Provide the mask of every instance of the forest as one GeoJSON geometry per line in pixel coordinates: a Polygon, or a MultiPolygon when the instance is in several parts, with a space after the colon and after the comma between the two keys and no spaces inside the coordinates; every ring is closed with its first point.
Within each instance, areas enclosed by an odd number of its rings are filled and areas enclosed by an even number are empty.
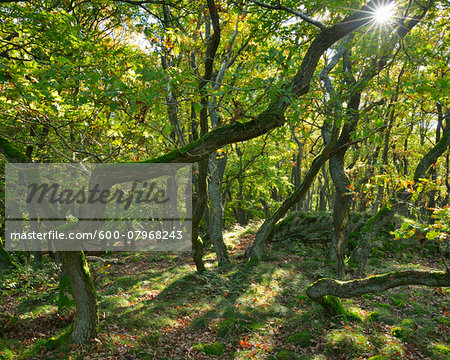
{"type": "Polygon", "coordinates": [[[450,149],[450,3],[446,0],[41,0],[0,0],[0,359],[270,359],[274,360],[329,359],[450,359],[450,149]],[[30,235],[46,233],[47,237],[77,229],[93,235],[92,242],[60,242],[30,235]],[[62,191],[58,201],[43,187],[49,180],[73,187],[62,191]],[[153,205],[124,204],[144,197],[141,187],[146,189],[153,205]],[[185,242],[164,243],[159,234],[179,235],[185,242]],[[98,195],[96,204],[79,205],[93,199],[82,193],[87,188],[98,195]],[[102,191],[117,198],[116,206],[102,202],[102,191]],[[155,247],[143,248],[141,239],[154,243],[155,247]],[[39,203],[29,205],[34,194],[39,203]]]}

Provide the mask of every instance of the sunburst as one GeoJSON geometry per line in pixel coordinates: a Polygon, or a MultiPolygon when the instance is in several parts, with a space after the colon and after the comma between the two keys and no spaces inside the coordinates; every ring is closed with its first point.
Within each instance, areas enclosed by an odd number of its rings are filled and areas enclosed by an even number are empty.
{"type": "Polygon", "coordinates": [[[381,25],[386,24],[392,21],[394,14],[395,7],[395,3],[391,2],[392,3],[383,4],[376,8],[373,15],[375,22],[381,25]]]}

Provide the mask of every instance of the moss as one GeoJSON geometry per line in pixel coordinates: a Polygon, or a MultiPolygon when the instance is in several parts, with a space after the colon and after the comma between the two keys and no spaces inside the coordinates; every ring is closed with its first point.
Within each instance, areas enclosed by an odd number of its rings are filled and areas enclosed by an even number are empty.
{"type": "Polygon", "coordinates": [[[258,258],[256,257],[258,256],[251,256],[247,263],[245,264],[250,267],[254,267],[260,264],[260,262],[258,258]]]}
{"type": "Polygon", "coordinates": [[[194,349],[201,351],[203,351],[206,355],[211,356],[219,356],[223,354],[226,348],[224,345],[218,342],[216,342],[212,344],[206,344],[200,343],[193,346],[194,349]]]}
{"type": "MultiPolygon", "coordinates": [[[[159,157],[141,161],[141,163],[167,163],[176,162],[180,158],[194,149],[199,148],[202,143],[204,143],[213,138],[221,139],[222,138],[229,138],[233,136],[233,133],[240,132],[244,132],[249,127],[249,123],[254,123],[254,120],[247,123],[238,123],[231,125],[225,125],[214,130],[201,137],[197,140],[179,149],[174,150],[166,154],[159,157]]],[[[269,109],[265,111],[258,116],[258,123],[269,122],[275,120],[279,120],[281,126],[284,121],[283,111],[279,109],[275,108],[273,109],[269,109]]],[[[217,146],[218,149],[220,146],[217,146]]]]}
{"type": "Polygon", "coordinates": [[[432,354],[433,354],[435,358],[440,359],[448,359],[450,356],[450,347],[446,345],[437,343],[438,344],[435,343],[430,346],[432,354]]]}
{"type": "Polygon", "coordinates": [[[450,326],[450,318],[445,316],[441,316],[439,320],[439,323],[446,324],[444,325],[450,326]]]}
{"type": "Polygon", "coordinates": [[[382,322],[388,325],[394,325],[396,322],[396,318],[392,317],[389,312],[383,309],[379,310],[377,310],[372,312],[367,316],[366,321],[377,322],[382,322]]]}
{"type": "Polygon", "coordinates": [[[400,339],[404,339],[406,334],[406,329],[400,326],[395,326],[397,327],[392,328],[390,332],[391,334],[392,335],[400,339]]]}
{"type": "Polygon", "coordinates": [[[327,352],[331,355],[344,356],[349,356],[346,358],[350,358],[350,356],[354,356],[359,355],[363,352],[368,350],[367,344],[368,344],[367,338],[363,335],[352,331],[344,330],[335,330],[325,336],[326,343],[325,346],[327,352]]]}
{"type": "Polygon", "coordinates": [[[390,332],[393,336],[403,341],[408,342],[412,340],[413,339],[411,339],[414,333],[413,328],[414,330],[415,324],[412,320],[406,318],[402,320],[401,325],[393,327],[390,332]]]}
{"type": "Polygon", "coordinates": [[[58,310],[59,313],[63,313],[71,310],[75,305],[74,294],[70,282],[69,278],[66,272],[64,272],[61,277],[59,284],[58,310]]]}
{"type": "Polygon", "coordinates": [[[203,348],[203,352],[204,351],[206,355],[213,355],[218,356],[222,355],[225,349],[225,347],[223,344],[216,342],[214,343],[209,345],[205,345],[203,348]]]}
{"type": "Polygon", "coordinates": [[[302,332],[297,332],[293,334],[288,337],[287,342],[292,343],[298,345],[302,347],[307,347],[313,344],[312,343],[313,338],[309,331],[300,331],[302,332]]]}
{"type": "Polygon", "coordinates": [[[406,294],[393,294],[395,295],[391,295],[390,298],[393,304],[398,307],[403,307],[408,303],[406,294]]]}
{"type": "Polygon", "coordinates": [[[328,313],[334,315],[342,315],[345,320],[352,321],[361,322],[362,320],[361,316],[355,313],[356,312],[347,311],[342,304],[341,300],[337,296],[327,295],[322,298],[321,304],[328,313]]]}
{"type": "Polygon", "coordinates": [[[0,236],[0,267],[11,268],[18,269],[18,267],[10,255],[5,249],[4,247],[2,238],[0,236]]]}
{"type": "Polygon", "coordinates": [[[51,338],[44,343],[45,348],[48,350],[52,351],[65,344],[70,343],[70,337],[72,329],[72,325],[70,325],[65,331],[58,336],[54,337],[51,338]]]}
{"type": "Polygon", "coordinates": [[[293,360],[297,358],[295,354],[291,351],[287,350],[281,350],[277,353],[276,358],[278,360],[293,360]]]}
{"type": "Polygon", "coordinates": [[[394,360],[400,359],[404,358],[404,351],[400,344],[392,343],[385,345],[381,350],[381,352],[385,359],[394,360]]]}
{"type": "MultiPolygon", "coordinates": [[[[385,303],[380,303],[382,304],[378,304],[378,306],[384,309],[391,309],[392,307],[392,305],[385,303]]],[[[377,305],[376,301],[374,305],[376,306],[377,305]]]]}

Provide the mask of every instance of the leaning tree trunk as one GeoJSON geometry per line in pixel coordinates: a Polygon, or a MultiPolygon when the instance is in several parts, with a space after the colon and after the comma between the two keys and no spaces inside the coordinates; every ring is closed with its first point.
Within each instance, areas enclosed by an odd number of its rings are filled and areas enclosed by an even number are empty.
{"type": "Polygon", "coordinates": [[[422,285],[434,287],[446,287],[450,286],[450,273],[442,271],[426,271],[408,270],[404,271],[392,272],[380,275],[370,276],[366,278],[346,281],[340,281],[328,278],[323,278],[312,284],[307,288],[306,293],[310,299],[322,305],[327,312],[332,315],[348,315],[338,298],[348,298],[357,297],[367,293],[377,293],[388,289],[406,285],[422,285]]]}
{"type": "Polygon", "coordinates": [[[94,286],[84,254],[80,251],[68,252],[61,251],[60,254],[62,259],[70,281],[74,295],[76,307],[76,313],[71,326],[70,336],[70,340],[75,343],[87,344],[92,339],[96,337],[98,330],[98,307],[96,291],[94,286]]]}
{"type": "MultiPolygon", "coordinates": [[[[389,220],[395,214],[399,207],[404,206],[410,202],[413,192],[402,189],[396,193],[394,197],[389,200],[388,204],[384,205],[372,218],[371,217],[361,231],[357,246],[351,257],[349,262],[356,265],[360,274],[363,274],[373,241],[381,226],[389,220]]],[[[450,146],[450,124],[447,119],[450,119],[450,110],[446,115],[447,123],[440,140],[434,147],[425,154],[417,166],[414,175],[414,190],[422,178],[426,178],[427,171],[450,146]]]]}

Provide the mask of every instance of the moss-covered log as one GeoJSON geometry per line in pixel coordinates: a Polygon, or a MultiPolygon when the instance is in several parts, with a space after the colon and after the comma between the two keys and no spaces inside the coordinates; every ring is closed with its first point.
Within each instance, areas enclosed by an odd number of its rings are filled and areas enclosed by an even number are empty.
{"type": "Polygon", "coordinates": [[[310,299],[322,305],[326,311],[332,314],[346,314],[340,302],[339,298],[351,298],[360,296],[369,293],[378,293],[388,289],[406,285],[421,285],[435,287],[446,287],[450,286],[450,273],[442,271],[428,271],[408,270],[388,273],[379,275],[371,276],[365,278],[346,281],[341,281],[329,278],[323,278],[310,285],[305,291],[310,299]]]}

